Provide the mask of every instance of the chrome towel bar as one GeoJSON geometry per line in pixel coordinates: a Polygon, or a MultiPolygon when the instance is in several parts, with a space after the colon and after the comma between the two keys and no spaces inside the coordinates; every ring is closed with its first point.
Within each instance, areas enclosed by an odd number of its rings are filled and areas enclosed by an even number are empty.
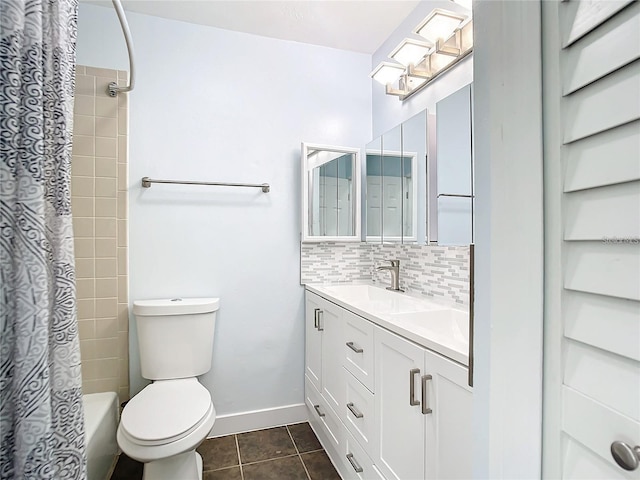
{"type": "Polygon", "coordinates": [[[266,183],[260,184],[231,183],[219,182],[210,182],[190,181],[170,180],[152,179],[149,177],[143,177],[141,181],[142,187],[146,188],[150,188],[152,183],[176,184],[189,185],[223,186],[244,187],[248,187],[261,188],[263,193],[268,193],[270,190],[270,185],[266,183]]]}

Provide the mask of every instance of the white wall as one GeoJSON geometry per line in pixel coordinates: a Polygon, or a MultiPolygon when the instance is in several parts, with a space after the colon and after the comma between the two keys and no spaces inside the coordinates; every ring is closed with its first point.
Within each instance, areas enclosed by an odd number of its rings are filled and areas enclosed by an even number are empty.
{"type": "MultiPolygon", "coordinates": [[[[137,84],[130,96],[130,299],[185,296],[217,296],[221,298],[212,370],[201,379],[212,392],[218,415],[303,403],[304,354],[303,290],[299,283],[299,160],[300,141],[361,147],[371,136],[371,105],[370,56],[184,23],[137,14],[128,14],[136,52],[137,84]],[[271,193],[265,195],[258,189],[158,185],[142,190],[140,177],[271,183],[271,193]]],[[[82,4],[79,15],[78,63],[101,67],[128,69],[126,51],[114,10],[82,4]]],[[[133,394],[145,384],[140,376],[135,331],[132,327],[130,373],[133,394]]]]}
{"type": "Polygon", "coordinates": [[[510,0],[474,1],[475,30],[474,137],[476,204],[475,297],[474,354],[475,359],[473,449],[474,478],[507,479],[539,479],[541,474],[543,289],[543,215],[541,85],[541,30],[539,1],[515,2],[510,0]]]}
{"type": "MultiPolygon", "coordinates": [[[[432,81],[419,92],[402,102],[396,96],[386,95],[384,86],[372,80],[373,130],[373,138],[386,132],[426,108],[432,113],[435,113],[435,105],[440,100],[473,81],[473,53],[449,70],[432,81]]],[[[382,61],[391,61],[387,55],[405,38],[422,39],[410,32],[436,7],[468,14],[469,11],[449,0],[425,0],[419,4],[387,39],[372,56],[371,71],[382,61]]]]}

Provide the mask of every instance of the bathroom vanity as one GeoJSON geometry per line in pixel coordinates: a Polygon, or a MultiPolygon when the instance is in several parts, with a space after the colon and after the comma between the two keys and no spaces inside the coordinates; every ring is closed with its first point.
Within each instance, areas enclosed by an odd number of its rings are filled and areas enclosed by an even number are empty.
{"type": "Polygon", "coordinates": [[[385,290],[374,285],[306,285],[306,311],[305,402],[309,411],[310,423],[341,476],[346,479],[412,479],[470,478],[472,388],[468,386],[468,313],[424,298],[385,290]]]}

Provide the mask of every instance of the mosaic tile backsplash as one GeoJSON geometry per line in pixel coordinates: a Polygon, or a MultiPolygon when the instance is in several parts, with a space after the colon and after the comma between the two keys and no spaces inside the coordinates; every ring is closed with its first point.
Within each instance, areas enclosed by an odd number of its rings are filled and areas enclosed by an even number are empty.
{"type": "Polygon", "coordinates": [[[469,306],[469,247],[413,245],[387,245],[360,243],[323,242],[325,243],[301,243],[301,283],[335,283],[368,282],[388,287],[390,279],[388,271],[377,271],[376,267],[388,264],[387,259],[400,259],[400,288],[412,293],[419,294],[460,305],[469,306]]]}

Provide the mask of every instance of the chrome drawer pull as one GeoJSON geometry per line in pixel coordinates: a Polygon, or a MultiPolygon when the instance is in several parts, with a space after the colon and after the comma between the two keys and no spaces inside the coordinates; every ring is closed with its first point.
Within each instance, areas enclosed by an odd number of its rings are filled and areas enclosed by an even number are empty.
{"type": "Polygon", "coordinates": [[[351,402],[346,404],[347,407],[353,415],[357,418],[363,418],[364,415],[355,408],[353,402],[351,402]]]}
{"type": "Polygon", "coordinates": [[[354,346],[354,342],[347,342],[346,345],[356,353],[363,353],[363,349],[358,347],[354,346]]]}
{"type": "Polygon", "coordinates": [[[432,379],[432,375],[426,375],[422,377],[422,413],[426,415],[432,413],[432,409],[427,406],[427,381],[433,380],[432,379]]]}
{"type": "Polygon", "coordinates": [[[346,455],[346,457],[356,472],[356,473],[360,473],[364,471],[363,470],[361,466],[359,466],[357,462],[356,462],[352,453],[350,453],[346,455]]]}
{"type": "Polygon", "coordinates": [[[317,413],[320,417],[324,417],[325,415],[325,414],[320,412],[320,405],[314,405],[314,409],[315,409],[317,413]]]}
{"type": "Polygon", "coordinates": [[[314,311],[314,328],[318,329],[318,319],[320,310],[319,308],[315,308],[314,311]]]}
{"type": "Polygon", "coordinates": [[[324,331],[323,320],[324,313],[323,310],[319,309],[318,314],[318,322],[317,327],[318,331],[324,331]]]}
{"type": "Polygon", "coordinates": [[[420,405],[420,401],[416,400],[415,399],[415,384],[414,379],[416,374],[420,375],[420,370],[419,368],[415,368],[410,370],[410,399],[409,405],[414,406],[420,405]]]}

